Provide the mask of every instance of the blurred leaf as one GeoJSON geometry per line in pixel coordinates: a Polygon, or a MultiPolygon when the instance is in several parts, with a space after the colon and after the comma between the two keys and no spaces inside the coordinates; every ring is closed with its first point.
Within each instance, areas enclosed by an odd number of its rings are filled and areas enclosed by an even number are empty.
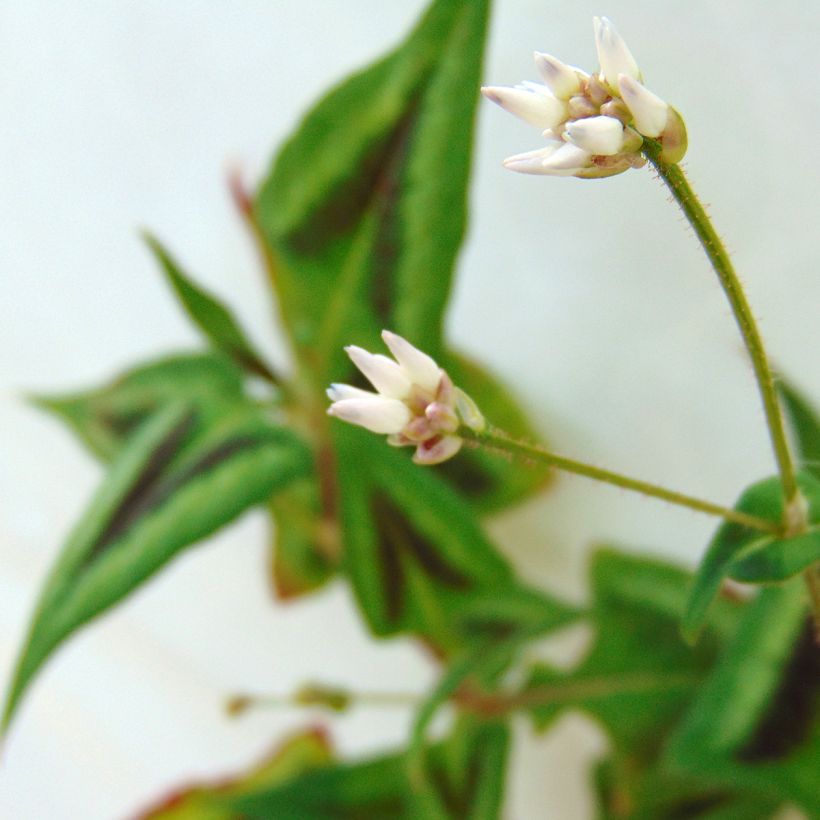
{"type": "Polygon", "coordinates": [[[188,315],[213,345],[248,372],[275,383],[277,379],[254,348],[230,311],[223,306],[214,296],[193,282],[182,270],[156,238],[147,233],[145,239],[160,265],[168,281],[188,315]]]}
{"type": "Polygon", "coordinates": [[[657,766],[647,773],[612,757],[599,764],[596,771],[596,782],[600,805],[599,820],[770,820],[783,801],[768,798],[758,794],[750,795],[744,790],[711,785],[698,778],[671,774],[657,766]]]}
{"type": "Polygon", "coordinates": [[[683,772],[695,774],[719,784],[743,788],[760,795],[797,803],[812,817],[820,815],[820,790],[817,786],[817,764],[820,759],[820,723],[817,716],[820,703],[820,657],[807,614],[805,591],[799,578],[784,585],[763,589],[747,610],[734,638],[707,681],[669,745],[668,764],[683,772]]]}
{"type": "MultiPolygon", "coordinates": [[[[477,596],[495,596],[499,601],[540,595],[518,583],[509,567],[485,537],[471,507],[433,473],[412,463],[405,452],[385,446],[382,440],[365,431],[344,424],[335,427],[337,445],[340,506],[344,548],[344,564],[370,628],[379,636],[405,632],[418,633],[444,653],[460,648],[465,640],[464,619],[477,596]]],[[[573,609],[542,596],[558,627],[578,616],[573,609]]]]}
{"type": "MultiPolygon", "coordinates": [[[[682,631],[687,640],[692,641],[697,638],[710,604],[725,577],[731,576],[741,580],[769,581],[782,580],[800,571],[820,558],[820,539],[816,531],[784,539],[730,522],[723,522],[716,532],[697,571],[683,618],[682,631]]],[[[754,484],[744,491],[734,509],[777,523],[783,520],[782,486],[776,476],[754,484]]],[[[798,484],[809,505],[808,520],[814,525],[820,524],[820,482],[810,473],[802,472],[797,475],[798,484]]]]}
{"type": "Polygon", "coordinates": [[[334,575],[338,567],[339,537],[335,523],[324,516],[320,503],[318,483],[315,475],[303,477],[271,498],[269,508],[272,515],[275,534],[272,550],[272,578],[277,597],[285,600],[313,591],[321,586],[334,575]]]}
{"type": "MultiPolygon", "coordinates": [[[[354,763],[339,763],[311,771],[282,784],[229,798],[220,798],[218,802],[245,818],[275,818],[279,820],[419,820],[433,820],[430,814],[419,808],[419,792],[407,779],[404,756],[399,753],[354,763]]],[[[506,728],[496,723],[482,723],[472,718],[461,718],[447,739],[431,750],[431,770],[437,804],[444,811],[440,816],[448,820],[498,820],[509,733],[506,728]]]]}
{"type": "Polygon", "coordinates": [[[792,386],[787,382],[778,379],[778,389],[784,404],[796,438],[800,455],[800,463],[817,478],[820,479],[820,419],[811,404],[792,386]]]}
{"type": "MultiPolygon", "coordinates": [[[[452,484],[481,512],[491,512],[508,506],[524,499],[545,486],[550,481],[551,472],[541,465],[516,463],[502,454],[490,452],[481,448],[465,449],[457,457],[437,466],[436,471],[452,484]]],[[[514,398],[514,392],[482,367],[460,354],[452,354],[446,358],[444,367],[455,383],[473,398],[484,415],[494,425],[520,439],[537,440],[538,436],[514,398]]]]}
{"type": "Polygon", "coordinates": [[[736,617],[736,606],[722,601],[706,638],[694,651],[681,642],[678,631],[678,619],[690,577],[685,571],[663,563],[603,549],[594,555],[591,572],[592,598],[591,616],[596,632],[593,646],[578,666],[567,672],[544,666],[536,667],[520,699],[534,704],[530,710],[537,725],[545,729],[568,707],[581,708],[603,723],[619,753],[645,762],[654,759],[665,732],[681,716],[714,662],[723,633],[736,617]]]}
{"type": "Polygon", "coordinates": [[[289,431],[270,425],[261,415],[246,408],[214,423],[206,430],[196,427],[196,411],[186,403],[173,403],[151,416],[124,446],[90,506],[72,532],[44,588],[8,695],[3,724],[7,725],[27,685],[52,651],[84,623],[119,602],[184,548],[214,533],[249,507],[267,501],[271,493],[308,472],[312,461],[306,447],[289,431]]]}
{"type": "Polygon", "coordinates": [[[179,354],[150,362],[127,372],[104,387],[69,395],[34,397],[37,405],[63,418],[96,456],[104,461],[111,461],[125,442],[150,415],[170,401],[186,400],[197,406],[197,422],[205,426],[213,419],[223,415],[227,406],[244,401],[241,371],[228,359],[218,354],[179,354]]]}
{"type": "Polygon", "coordinates": [[[312,355],[318,383],[343,379],[350,366],[340,355],[343,342],[371,343],[382,326],[424,343],[424,349],[435,357],[441,352],[441,325],[454,265],[466,225],[466,194],[487,16],[487,0],[435,0],[411,35],[395,51],[334,88],[309,113],[281,151],[255,202],[255,216],[265,238],[280,260],[275,282],[286,319],[298,348],[312,355]]]}
{"type": "Polygon", "coordinates": [[[236,797],[287,782],[311,770],[330,764],[333,756],[326,736],[318,730],[309,730],[298,734],[285,741],[275,753],[245,774],[227,780],[221,779],[213,783],[188,786],[173,793],[161,800],[159,804],[139,814],[135,820],[242,820],[241,816],[234,811],[217,804],[213,798],[226,797],[236,797]]]}

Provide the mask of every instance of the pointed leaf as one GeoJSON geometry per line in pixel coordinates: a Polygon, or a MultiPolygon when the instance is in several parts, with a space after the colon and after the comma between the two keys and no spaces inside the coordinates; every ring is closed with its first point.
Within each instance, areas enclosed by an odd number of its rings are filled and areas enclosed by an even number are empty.
{"type": "Polygon", "coordinates": [[[291,432],[272,426],[257,413],[245,410],[228,416],[203,431],[196,426],[195,409],[177,402],[154,414],[123,448],[89,508],[72,533],[45,586],[8,695],[4,719],[6,726],[27,686],[46,658],[75,630],[128,595],[184,548],[213,533],[251,506],[266,501],[272,493],[311,469],[310,452],[291,432]]]}
{"type": "Polygon", "coordinates": [[[708,638],[693,652],[679,638],[677,621],[689,581],[689,574],[668,564],[601,550],[595,554],[592,567],[592,618],[596,631],[594,644],[578,666],[568,672],[541,666],[535,670],[522,696],[528,702],[539,702],[530,709],[538,726],[546,729],[567,706],[579,707],[597,718],[606,728],[619,752],[645,761],[653,758],[664,733],[683,713],[714,662],[721,635],[727,631],[726,622],[736,618],[734,605],[723,602],[708,638]]]}
{"type": "Polygon", "coordinates": [[[243,818],[275,818],[279,820],[318,820],[325,817],[341,820],[433,820],[440,816],[445,820],[498,820],[509,735],[507,728],[495,723],[482,723],[473,718],[462,718],[456,724],[448,738],[431,749],[430,760],[436,805],[444,814],[432,815],[419,805],[418,789],[407,779],[404,754],[392,754],[358,762],[334,764],[302,774],[286,783],[235,796],[218,797],[214,802],[231,810],[243,818]]]}
{"type": "Polygon", "coordinates": [[[799,461],[804,467],[808,471],[820,480],[820,419],[817,413],[810,403],[792,386],[787,382],[780,380],[777,385],[797,441],[799,453],[799,461]]]}
{"type": "MultiPolygon", "coordinates": [[[[726,521],[721,525],[710,543],[697,571],[682,622],[682,631],[687,640],[693,641],[697,638],[710,604],[717,593],[724,578],[735,575],[740,580],[782,580],[798,572],[820,558],[820,541],[815,533],[784,537],[768,534],[726,521]]],[[[778,478],[770,478],[752,485],[740,497],[734,508],[777,524],[783,518],[783,498],[781,485],[778,478]]],[[[808,520],[813,525],[820,524],[820,482],[812,474],[804,472],[797,475],[799,486],[808,504],[808,520]]]]}
{"type": "MultiPolygon", "coordinates": [[[[518,582],[509,567],[486,538],[471,508],[432,472],[412,463],[406,452],[384,446],[384,442],[363,430],[340,424],[335,426],[345,567],[371,630],[380,635],[409,632],[421,635],[443,653],[459,649],[468,635],[471,608],[477,597],[494,597],[499,601],[539,595],[518,582]]],[[[557,626],[578,617],[573,609],[541,596],[557,626]]]]}
{"type": "Polygon", "coordinates": [[[319,381],[342,380],[349,369],[340,354],[342,343],[372,343],[381,327],[389,327],[407,337],[425,340],[425,349],[435,356],[440,352],[441,324],[453,269],[466,224],[466,192],[487,14],[487,0],[435,0],[411,35],[391,54],[355,75],[328,94],[310,112],[281,151],[255,202],[255,215],[266,241],[280,259],[275,283],[292,336],[317,367],[319,381]]]}
{"type": "Polygon", "coordinates": [[[104,461],[111,461],[125,442],[150,415],[169,402],[184,400],[198,406],[198,422],[206,426],[210,418],[224,414],[224,404],[243,403],[242,373],[230,360],[218,354],[183,354],[163,358],[140,366],[118,377],[105,387],[68,395],[35,397],[37,405],[63,418],[96,456],[104,461]]]}
{"type": "Polygon", "coordinates": [[[687,717],[671,741],[667,755],[669,765],[720,784],[738,787],[764,796],[797,803],[812,817],[820,815],[820,793],[817,788],[817,762],[820,758],[820,722],[816,713],[820,695],[820,657],[807,611],[805,591],[800,578],[783,585],[764,589],[748,608],[733,640],[700,692],[687,717]]]}
{"type": "Polygon", "coordinates": [[[277,379],[249,341],[231,312],[212,295],[188,277],[156,238],[146,233],[145,239],[160,265],[170,285],[178,297],[185,311],[212,344],[248,372],[275,383],[277,379]]]}
{"type": "Polygon", "coordinates": [[[332,753],[326,736],[320,730],[309,730],[298,734],[287,740],[269,757],[246,773],[226,780],[221,778],[215,782],[187,786],[172,793],[147,810],[139,813],[136,820],[237,820],[235,811],[215,803],[217,798],[234,797],[272,787],[293,779],[308,771],[332,763],[332,753]]]}

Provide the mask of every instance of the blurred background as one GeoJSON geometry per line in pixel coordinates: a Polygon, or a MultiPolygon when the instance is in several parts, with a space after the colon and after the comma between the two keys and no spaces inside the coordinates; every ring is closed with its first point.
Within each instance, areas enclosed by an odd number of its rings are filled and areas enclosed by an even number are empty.
{"type": "MultiPolygon", "coordinates": [[[[0,2],[0,274],[0,390],[0,677],[5,685],[43,578],[63,539],[100,479],[100,468],[59,423],[25,405],[25,392],[60,392],[98,383],[140,359],[199,346],[197,336],[171,298],[136,232],[151,227],[199,280],[233,306],[260,347],[285,370],[284,349],[256,254],[227,192],[226,175],[236,169],[253,186],[306,107],[328,87],[402,38],[425,3],[370,0],[291,2],[4,2],[0,2]]],[[[774,471],[759,400],[729,310],[692,234],[649,169],[598,181],[525,177],[502,170],[502,157],[540,146],[538,133],[487,103],[480,106],[471,224],[448,321],[451,341],[505,376],[556,451],[730,505],[743,485],[774,471]]],[[[231,722],[221,709],[226,695],[240,690],[287,692],[309,679],[367,689],[425,691],[436,670],[410,641],[371,642],[342,583],[286,607],[272,601],[266,574],[268,532],[262,515],[253,514],[180,559],[113,613],[72,640],[37,681],[2,752],[0,815],[22,820],[124,817],[179,782],[227,773],[260,757],[288,730],[327,719],[341,750],[350,756],[405,741],[410,712],[360,709],[335,719],[292,711],[257,712],[231,722]]],[[[642,66],[648,86],[683,112],[691,136],[686,168],[734,255],[776,366],[820,402],[817,350],[820,280],[817,135],[820,130],[820,75],[814,67],[820,34],[820,7],[805,0],[654,3],[644,0],[578,1],[499,0],[495,7],[484,77],[496,85],[537,78],[530,54],[538,48],[590,70],[595,66],[591,16],[604,13],[615,21],[642,66]]],[[[695,564],[715,523],[709,518],[563,475],[546,494],[491,522],[492,533],[525,578],[557,593],[583,598],[585,553],[591,544],[612,543],[695,564]]],[[[546,737],[535,737],[522,721],[512,762],[508,817],[586,819],[594,813],[584,768],[604,747],[593,725],[571,715],[546,737]]]]}

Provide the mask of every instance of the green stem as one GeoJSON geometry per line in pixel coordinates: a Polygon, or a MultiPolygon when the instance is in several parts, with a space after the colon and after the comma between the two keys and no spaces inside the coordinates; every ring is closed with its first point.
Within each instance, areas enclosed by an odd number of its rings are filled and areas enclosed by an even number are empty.
{"type": "Polygon", "coordinates": [[[669,189],[695,232],[714,270],[727,297],[752,362],[780,475],[787,508],[797,497],[799,492],[796,481],[795,470],[786,435],[781,411],[770,366],[756,322],[728,253],[705,210],[690,185],[679,165],[665,163],[660,157],[661,145],[647,139],[643,152],[669,189]]]}
{"type": "Polygon", "coordinates": [[[779,533],[780,527],[773,522],[655,485],[552,453],[537,445],[515,439],[499,429],[489,427],[479,434],[464,426],[458,433],[464,438],[473,440],[483,445],[517,455],[624,489],[637,492],[700,512],[720,517],[746,527],[769,533],[779,533]]]}

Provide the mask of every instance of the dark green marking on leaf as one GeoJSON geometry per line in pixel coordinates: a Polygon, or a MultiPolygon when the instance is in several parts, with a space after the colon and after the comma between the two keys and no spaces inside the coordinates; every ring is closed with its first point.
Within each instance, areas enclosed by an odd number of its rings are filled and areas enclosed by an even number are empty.
{"type": "Polygon", "coordinates": [[[4,724],[8,724],[19,701],[36,672],[59,645],[84,624],[124,599],[183,549],[221,529],[250,507],[267,501],[274,491],[309,473],[312,463],[309,449],[292,432],[274,426],[248,405],[202,429],[190,405],[177,402],[168,405],[146,420],[134,436],[124,444],[90,506],[69,537],[45,585],[7,697],[4,724]]]}
{"type": "Polygon", "coordinates": [[[430,542],[415,528],[409,520],[384,492],[376,491],[371,497],[371,508],[379,539],[379,553],[382,565],[382,578],[385,586],[386,614],[388,620],[394,625],[399,621],[404,611],[404,599],[407,581],[403,563],[407,559],[416,562],[432,583],[458,590],[468,590],[472,585],[470,578],[449,564],[430,542]]]}
{"type": "Polygon", "coordinates": [[[279,153],[256,198],[253,213],[266,242],[280,263],[274,280],[286,323],[297,348],[317,371],[317,381],[345,381],[349,368],[340,351],[343,343],[371,344],[385,325],[409,338],[424,339],[426,352],[440,354],[442,321],[454,266],[465,230],[472,142],[488,10],[486,0],[434,0],[408,38],[390,54],[341,83],[314,106],[279,153]]]}
{"type": "Polygon", "coordinates": [[[238,405],[248,404],[243,391],[242,372],[230,359],[219,353],[175,355],[159,359],[137,367],[119,376],[103,387],[69,395],[50,397],[35,397],[34,401],[40,407],[56,414],[69,424],[82,441],[103,461],[110,462],[123,446],[148,418],[170,403],[182,401],[192,404],[197,409],[197,424],[204,427],[238,405]]]}
{"type": "Polygon", "coordinates": [[[195,413],[191,412],[184,416],[152,453],[143,470],[89,551],[79,569],[85,569],[109,545],[117,540],[139,517],[147,512],[155,502],[155,489],[160,477],[171,461],[178,455],[179,449],[192,430],[195,420],[195,413]]]}
{"type": "Polygon", "coordinates": [[[800,577],[783,584],[763,588],[752,602],[746,605],[738,628],[700,689],[690,709],[667,743],[665,764],[672,770],[704,779],[716,786],[731,787],[762,798],[795,803],[812,817],[820,816],[820,795],[817,788],[817,762],[820,758],[820,726],[816,718],[801,726],[774,726],[779,719],[802,721],[811,717],[807,704],[817,697],[815,660],[808,665],[803,646],[806,641],[806,593],[800,577]],[[799,670],[814,675],[814,681],[798,679],[799,670]],[[797,698],[796,711],[789,716],[789,698],[797,698]],[[801,686],[808,690],[797,693],[801,686]]]}
{"type": "Polygon", "coordinates": [[[771,701],[749,738],[736,754],[738,760],[749,763],[777,760],[786,756],[796,747],[806,742],[820,714],[820,652],[811,620],[807,619],[794,645],[791,656],[785,664],[781,681],[772,696],[771,701]]]}

